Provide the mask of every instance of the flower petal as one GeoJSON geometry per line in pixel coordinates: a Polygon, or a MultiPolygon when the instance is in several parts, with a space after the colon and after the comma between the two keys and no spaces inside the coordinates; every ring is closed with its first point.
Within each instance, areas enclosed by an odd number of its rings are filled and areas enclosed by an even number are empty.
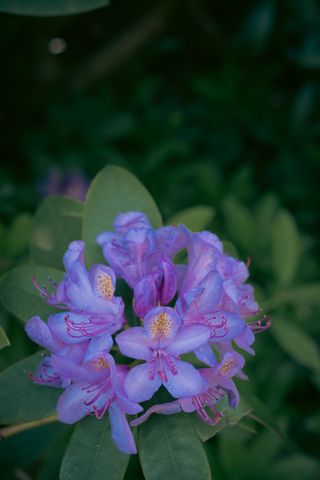
{"type": "Polygon", "coordinates": [[[167,377],[167,381],[162,383],[174,398],[189,397],[196,395],[205,391],[208,386],[206,381],[201,376],[198,370],[197,370],[190,364],[180,360],[176,360],[174,366],[175,366],[176,374],[173,374],[170,368],[165,363],[165,373],[167,377]]]}
{"type": "Polygon", "coordinates": [[[166,305],[172,300],[176,293],[178,280],[177,275],[176,268],[174,264],[165,260],[162,260],[161,264],[163,272],[163,281],[160,294],[160,302],[162,305],[166,305]]]}
{"type": "Polygon", "coordinates": [[[130,424],[132,426],[137,426],[143,423],[150,417],[152,413],[167,415],[178,413],[181,411],[181,407],[179,402],[178,401],[175,401],[171,402],[161,404],[155,405],[154,405],[147,410],[144,414],[137,418],[131,421],[130,424]]]}
{"type": "Polygon", "coordinates": [[[216,366],[218,363],[214,354],[212,348],[208,342],[200,347],[196,350],[194,352],[196,356],[200,361],[209,366],[216,366]]]}
{"type": "Polygon", "coordinates": [[[51,355],[51,364],[53,369],[56,374],[63,378],[70,379],[74,381],[78,381],[83,382],[92,381],[93,376],[91,372],[83,366],[76,363],[67,358],[56,355],[51,355]]]}
{"type": "Polygon", "coordinates": [[[181,318],[173,308],[167,307],[156,307],[149,312],[144,319],[144,328],[147,335],[151,340],[155,341],[160,340],[164,341],[174,338],[182,322],[181,318]]]}
{"type": "Polygon", "coordinates": [[[133,454],[137,453],[134,438],[125,415],[116,405],[115,402],[112,402],[109,408],[109,416],[111,427],[112,438],[117,447],[123,452],[129,454],[133,454]]]}
{"type": "Polygon", "coordinates": [[[124,384],[126,392],[129,398],[134,401],[139,402],[149,400],[153,395],[159,388],[162,382],[156,374],[152,380],[149,375],[150,367],[151,366],[147,363],[144,364],[138,365],[131,369],[128,374],[125,380],[124,384]]]}
{"type": "Polygon", "coordinates": [[[90,340],[89,345],[85,354],[84,361],[89,361],[93,358],[97,357],[98,356],[100,352],[104,353],[108,352],[111,348],[113,344],[113,340],[111,335],[107,332],[104,333],[96,336],[90,340]]]}
{"type": "Polygon", "coordinates": [[[148,275],[138,282],[134,288],[134,309],[137,316],[143,319],[147,313],[153,308],[157,305],[158,299],[158,294],[156,285],[154,280],[153,275],[148,275]]]}
{"type": "Polygon", "coordinates": [[[25,326],[25,330],[30,339],[32,339],[34,342],[52,352],[57,353],[60,349],[64,345],[55,338],[54,338],[50,329],[46,323],[39,317],[35,316],[28,321],[25,326]]]}
{"type": "Polygon", "coordinates": [[[89,413],[88,409],[84,403],[86,396],[82,388],[83,384],[75,384],[77,385],[72,385],[65,390],[59,398],[57,404],[57,416],[60,421],[67,424],[72,424],[76,422],[85,416],[89,413]]]}
{"type": "Polygon", "coordinates": [[[63,261],[66,271],[70,271],[72,264],[76,261],[77,261],[84,265],[84,247],[85,249],[84,241],[74,241],[69,244],[68,249],[64,255],[63,257],[63,261]]]}
{"type": "Polygon", "coordinates": [[[190,352],[195,350],[207,342],[210,337],[211,331],[207,326],[203,325],[192,325],[188,326],[182,326],[179,330],[175,337],[173,338],[171,343],[166,347],[166,352],[173,355],[177,356],[181,354],[190,352]]]}
{"type": "Polygon", "coordinates": [[[48,325],[50,329],[58,339],[65,343],[73,344],[88,340],[91,336],[86,333],[86,325],[90,325],[90,315],[84,315],[76,313],[70,312],[63,312],[56,314],[50,315],[48,319],[48,325]]]}
{"type": "Polygon", "coordinates": [[[246,351],[251,355],[255,355],[255,353],[251,346],[255,340],[255,337],[253,333],[248,325],[246,325],[245,328],[241,334],[237,336],[234,340],[237,346],[246,351]]]}
{"type": "Polygon", "coordinates": [[[219,342],[228,340],[233,339],[241,334],[244,330],[246,325],[245,321],[235,314],[224,311],[217,311],[212,313],[204,315],[204,319],[206,323],[211,329],[211,334],[210,341],[215,342],[219,342]]]}
{"type": "Polygon", "coordinates": [[[238,371],[242,369],[245,363],[244,357],[236,352],[226,352],[221,362],[221,363],[217,369],[217,374],[224,377],[228,378],[232,377],[238,373],[238,371]]]}
{"type": "Polygon", "coordinates": [[[115,230],[117,234],[124,234],[131,228],[147,228],[151,229],[151,226],[145,214],[141,212],[131,211],[133,212],[128,212],[119,214],[116,218],[113,224],[115,230]]]}
{"type": "Polygon", "coordinates": [[[150,341],[147,336],[143,328],[144,327],[132,327],[117,335],[115,340],[119,347],[121,352],[125,355],[132,358],[144,360],[150,360],[152,353],[149,346],[150,341]]]}
{"type": "Polygon", "coordinates": [[[116,277],[114,272],[111,268],[101,264],[98,264],[91,267],[89,274],[89,276],[93,292],[97,296],[105,300],[110,301],[114,295],[115,286],[116,282],[116,277]]]}

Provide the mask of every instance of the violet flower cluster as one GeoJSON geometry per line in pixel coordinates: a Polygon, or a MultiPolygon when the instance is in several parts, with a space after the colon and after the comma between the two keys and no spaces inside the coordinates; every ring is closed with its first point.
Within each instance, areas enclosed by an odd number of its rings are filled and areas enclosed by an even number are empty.
{"type": "Polygon", "coordinates": [[[222,417],[216,406],[223,397],[227,397],[230,407],[235,408],[239,401],[239,395],[232,377],[247,378],[242,370],[246,360],[234,349],[235,345],[253,355],[254,334],[265,329],[268,323],[261,320],[249,323],[246,318],[254,316],[260,311],[254,298],[253,289],[246,281],[249,275],[247,266],[242,262],[225,254],[220,240],[210,232],[191,233],[184,225],[163,227],[154,231],[145,215],[139,212],[129,212],[118,215],[114,223],[114,232],[102,232],[97,239],[108,265],[98,264],[87,270],[84,258],[84,241],[73,241],[64,256],[65,276],[52,293],[41,287],[33,280],[45,301],[58,310],[49,317],[47,323],[35,315],[26,325],[26,331],[30,338],[47,350],[32,379],[36,383],[64,389],[57,403],[57,414],[60,421],[71,425],[87,415],[94,415],[100,420],[108,410],[113,440],[119,449],[127,453],[136,453],[135,441],[126,416],[144,411],[140,403],[150,399],[162,385],[174,399],[170,402],[152,406],[140,416],[131,420],[131,426],[139,425],[153,413],[170,414],[178,412],[196,412],[207,423],[215,425],[222,417]],[[116,277],[123,279],[133,291],[133,308],[139,326],[129,327],[124,314],[124,302],[116,293],[116,277]],[[188,254],[187,265],[174,264],[175,255],[184,248],[188,254]],[[118,350],[127,357],[134,359],[129,366],[116,364],[115,357],[118,350]],[[181,356],[192,353],[203,363],[203,368],[198,368],[181,356]]]}

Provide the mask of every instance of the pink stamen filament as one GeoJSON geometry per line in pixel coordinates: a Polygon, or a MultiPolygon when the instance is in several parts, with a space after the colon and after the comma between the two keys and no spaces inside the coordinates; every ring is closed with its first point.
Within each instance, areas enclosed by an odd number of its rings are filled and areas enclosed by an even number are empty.
{"type": "Polygon", "coordinates": [[[220,387],[219,386],[216,388],[210,388],[206,393],[192,397],[192,401],[195,407],[197,413],[200,418],[205,422],[213,426],[215,426],[219,422],[223,415],[216,409],[215,404],[218,401],[224,396],[225,396],[226,392],[219,392],[220,387]],[[208,415],[205,409],[208,406],[214,415],[213,419],[208,415]]]}
{"type": "Polygon", "coordinates": [[[223,316],[220,318],[222,318],[221,323],[217,324],[213,324],[213,321],[217,319],[214,315],[212,318],[205,318],[205,322],[211,329],[211,337],[209,338],[221,338],[225,337],[228,333],[227,320],[227,318],[223,316]],[[222,329],[222,332],[216,332],[222,329]]]}
{"type": "Polygon", "coordinates": [[[96,317],[91,317],[88,322],[77,322],[70,320],[70,316],[67,314],[64,318],[67,326],[67,332],[70,337],[75,338],[79,338],[83,336],[88,337],[92,337],[93,335],[97,335],[106,331],[107,326],[105,320],[97,321],[96,317]]]}
{"type": "Polygon", "coordinates": [[[87,413],[95,415],[97,419],[101,419],[104,415],[106,411],[109,407],[114,398],[115,393],[112,388],[112,384],[110,379],[106,381],[99,384],[93,384],[81,389],[87,392],[89,394],[98,391],[90,400],[84,400],[83,403],[88,408],[87,413]],[[99,408],[94,403],[103,395],[107,395],[107,398],[103,406],[99,408]]]}
{"type": "Polygon", "coordinates": [[[177,370],[174,363],[174,358],[162,350],[155,350],[152,355],[152,359],[149,363],[150,369],[148,373],[150,381],[154,379],[156,372],[162,382],[167,382],[168,380],[167,376],[165,372],[164,364],[166,364],[173,375],[177,375],[177,370]]]}
{"type": "Polygon", "coordinates": [[[256,321],[248,323],[248,325],[254,334],[256,334],[260,333],[264,331],[270,327],[272,322],[270,318],[266,316],[263,316],[262,318],[256,321]]]}

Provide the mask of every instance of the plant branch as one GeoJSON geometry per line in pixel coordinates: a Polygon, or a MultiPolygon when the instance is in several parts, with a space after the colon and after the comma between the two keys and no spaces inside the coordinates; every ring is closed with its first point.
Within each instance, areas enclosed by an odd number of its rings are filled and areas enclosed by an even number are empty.
{"type": "Polygon", "coordinates": [[[7,427],[0,429],[0,439],[8,438],[9,437],[27,430],[34,428],[51,423],[57,421],[57,414],[41,419],[29,422],[19,424],[7,427]]]}

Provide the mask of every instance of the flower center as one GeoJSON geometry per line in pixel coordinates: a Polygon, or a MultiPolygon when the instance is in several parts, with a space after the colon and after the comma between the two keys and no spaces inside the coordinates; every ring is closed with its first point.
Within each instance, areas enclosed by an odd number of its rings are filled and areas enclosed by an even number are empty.
{"type": "Polygon", "coordinates": [[[234,367],[235,365],[235,363],[233,359],[227,359],[219,369],[219,374],[221,375],[225,375],[229,373],[234,367]]]}
{"type": "Polygon", "coordinates": [[[152,323],[150,327],[151,335],[153,339],[158,338],[164,338],[169,337],[172,331],[172,323],[170,319],[170,318],[166,312],[161,312],[160,314],[156,316],[152,323]]]}
{"type": "Polygon", "coordinates": [[[97,277],[97,288],[99,292],[105,299],[109,300],[113,297],[114,293],[114,287],[112,283],[111,277],[108,274],[104,273],[100,273],[97,277]]]}
{"type": "Polygon", "coordinates": [[[103,357],[99,357],[97,361],[96,361],[94,365],[97,370],[106,369],[110,368],[108,363],[103,357]]]}

